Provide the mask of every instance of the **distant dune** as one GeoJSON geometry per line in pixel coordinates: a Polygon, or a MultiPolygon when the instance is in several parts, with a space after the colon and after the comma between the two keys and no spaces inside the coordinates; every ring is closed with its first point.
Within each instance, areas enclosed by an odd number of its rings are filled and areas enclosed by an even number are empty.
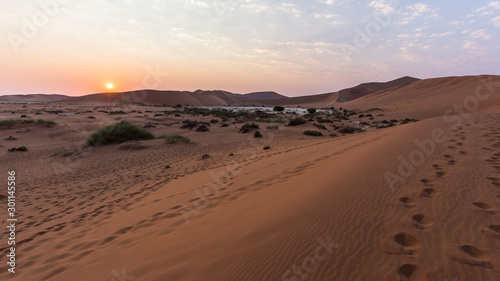
{"type": "Polygon", "coordinates": [[[339,91],[339,95],[336,101],[339,102],[345,102],[353,100],[375,92],[397,86],[409,84],[416,81],[421,80],[419,79],[407,76],[401,78],[387,82],[383,83],[378,82],[364,83],[357,86],[339,91]]]}
{"type": "Polygon", "coordinates": [[[69,96],[56,94],[28,94],[26,95],[6,95],[0,96],[0,102],[52,102],[61,101],[69,98],[69,96]]]}
{"type": "Polygon", "coordinates": [[[289,97],[282,95],[279,94],[273,91],[267,91],[263,92],[255,92],[242,95],[237,95],[239,96],[241,100],[248,101],[263,100],[282,99],[289,99],[289,97]]]}

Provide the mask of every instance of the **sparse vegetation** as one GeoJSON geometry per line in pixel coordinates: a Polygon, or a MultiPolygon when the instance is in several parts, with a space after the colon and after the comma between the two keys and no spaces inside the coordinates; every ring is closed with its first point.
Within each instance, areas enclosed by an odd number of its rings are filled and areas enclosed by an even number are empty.
{"type": "Polygon", "coordinates": [[[19,147],[15,148],[17,147],[10,148],[9,147],[8,152],[21,151],[28,151],[28,149],[24,146],[20,146],[22,147],[19,147]]]}
{"type": "Polygon", "coordinates": [[[270,119],[272,118],[266,119],[259,118],[254,121],[256,122],[273,123],[284,123],[282,124],[286,123],[286,120],[282,119],[270,119]]]}
{"type": "Polygon", "coordinates": [[[109,115],[119,115],[128,114],[127,112],[120,110],[118,111],[111,111],[110,110],[109,115]]]}
{"type": "Polygon", "coordinates": [[[255,131],[254,133],[254,137],[257,138],[262,138],[263,137],[260,131],[255,131]]]}
{"type": "Polygon", "coordinates": [[[253,129],[259,129],[259,125],[255,124],[256,123],[253,123],[249,124],[245,124],[241,127],[239,131],[241,132],[239,133],[246,133],[253,129]]]}
{"type": "Polygon", "coordinates": [[[191,143],[191,140],[187,137],[180,135],[163,135],[158,138],[161,138],[165,139],[167,144],[171,144],[181,142],[187,143],[191,143]]]}
{"type": "Polygon", "coordinates": [[[209,129],[207,125],[203,124],[201,124],[201,126],[200,124],[196,130],[198,132],[204,132],[209,131],[209,129]]]}
{"type": "Polygon", "coordinates": [[[101,128],[89,136],[86,142],[85,146],[98,146],[110,144],[121,143],[128,141],[145,140],[153,139],[155,138],[153,134],[143,129],[138,127],[133,124],[124,122],[107,126],[101,128]]]}
{"type": "Polygon", "coordinates": [[[313,125],[319,129],[326,130],[328,129],[323,125],[314,123],[313,125]]]}
{"type": "Polygon", "coordinates": [[[310,115],[311,113],[311,115],[316,113],[318,111],[314,108],[308,108],[307,111],[310,115]]]}
{"type": "Polygon", "coordinates": [[[273,109],[273,111],[279,112],[283,112],[285,109],[285,107],[281,106],[274,106],[273,109]]]}
{"type": "Polygon", "coordinates": [[[291,119],[288,123],[287,126],[295,126],[302,125],[307,123],[307,121],[302,118],[298,117],[298,118],[291,119]]]}
{"type": "Polygon", "coordinates": [[[362,130],[358,128],[349,126],[344,126],[346,127],[343,127],[339,129],[338,130],[339,133],[346,134],[351,134],[359,132],[363,131],[362,130]]]}
{"type": "Polygon", "coordinates": [[[15,125],[26,125],[35,124],[48,126],[52,126],[57,124],[57,123],[51,120],[37,119],[38,120],[28,119],[21,120],[17,119],[9,119],[5,120],[0,120],[0,128],[6,128],[11,127],[15,125]]]}
{"type": "Polygon", "coordinates": [[[320,136],[324,135],[320,132],[312,130],[307,130],[303,132],[303,134],[313,136],[320,136]]]}

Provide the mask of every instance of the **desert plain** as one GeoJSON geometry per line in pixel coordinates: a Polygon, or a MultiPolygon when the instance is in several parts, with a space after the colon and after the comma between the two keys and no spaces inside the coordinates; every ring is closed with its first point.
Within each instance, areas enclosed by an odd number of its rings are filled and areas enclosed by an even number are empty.
{"type": "Polygon", "coordinates": [[[202,99],[187,95],[178,95],[172,100],[151,99],[138,104],[109,93],[68,101],[0,104],[0,121],[17,120],[0,128],[0,159],[3,188],[0,192],[0,207],[2,218],[0,280],[138,280],[418,280],[500,280],[500,76],[483,75],[416,80],[342,100],[337,93],[282,100],[260,100],[257,105],[280,105],[290,108],[316,108],[317,112],[301,117],[302,113],[264,111],[223,115],[198,108],[203,105],[217,107],[232,105],[219,97],[202,99]],[[122,122],[134,124],[154,134],[155,138],[100,146],[85,146],[86,139],[101,127],[122,122]],[[8,272],[7,185],[8,171],[16,171],[16,275],[8,272]],[[162,135],[181,135],[189,138],[189,142],[166,143],[162,135]],[[239,131],[244,124],[258,125],[245,134],[239,131]],[[303,118],[305,124],[287,126],[294,118],[303,118]],[[306,130],[321,132],[322,136],[304,135],[306,130]],[[197,123],[192,129],[184,128],[186,120],[197,123]],[[209,131],[196,131],[200,124],[205,124],[209,131]],[[28,151],[7,151],[24,146],[28,151]],[[257,129],[263,137],[254,137],[257,129]],[[341,131],[345,127],[357,129],[341,131]]]}

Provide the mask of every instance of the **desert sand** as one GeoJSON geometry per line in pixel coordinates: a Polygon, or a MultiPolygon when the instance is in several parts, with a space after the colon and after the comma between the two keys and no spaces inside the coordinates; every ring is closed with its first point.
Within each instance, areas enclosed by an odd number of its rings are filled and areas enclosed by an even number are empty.
{"type": "MultiPolygon", "coordinates": [[[[0,130],[1,167],[6,183],[8,170],[16,170],[18,215],[16,275],[9,273],[5,261],[0,264],[0,280],[363,280],[500,280],[500,79],[497,75],[427,79],[372,93],[345,103],[337,103],[338,93],[301,98],[301,106],[340,107],[361,111],[375,107],[383,109],[383,115],[374,120],[412,118],[421,120],[387,128],[331,137],[332,127],[321,137],[304,136],[302,131],[316,128],[310,123],[294,127],[280,125],[278,130],[266,130],[268,124],[260,123],[263,138],[255,139],[252,134],[238,133],[239,123],[228,127],[212,126],[209,132],[202,133],[178,128],[186,115],[152,117],[163,108],[132,105],[107,105],[87,100],[83,103],[0,104],[0,116],[17,119],[21,114],[57,122],[56,126],[22,125],[0,130]],[[193,143],[167,144],[161,139],[86,148],[81,148],[90,133],[101,127],[123,120],[140,125],[151,122],[157,127],[147,129],[156,134],[181,134],[189,137],[193,143]],[[107,114],[99,110],[122,110],[135,113],[117,116],[107,114]],[[6,152],[9,147],[26,146],[30,151],[6,152]],[[49,112],[57,109],[72,114],[61,116],[49,112]],[[11,135],[17,140],[4,140],[11,135]]],[[[0,209],[7,210],[7,200],[0,199],[0,209]]],[[[3,241],[0,249],[4,258],[8,247],[3,241]]],[[[212,116],[198,117],[199,121],[211,121],[212,116]]],[[[2,237],[9,233],[3,228],[2,237]]]]}

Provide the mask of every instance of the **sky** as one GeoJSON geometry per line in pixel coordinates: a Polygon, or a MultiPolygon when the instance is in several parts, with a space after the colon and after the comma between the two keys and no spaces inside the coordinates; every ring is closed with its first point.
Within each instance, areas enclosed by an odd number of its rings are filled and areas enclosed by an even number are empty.
{"type": "Polygon", "coordinates": [[[105,85],[112,84],[114,92],[149,88],[163,90],[212,90],[219,89],[237,93],[246,93],[258,91],[274,91],[289,96],[311,95],[335,91],[361,83],[375,81],[383,82],[406,76],[421,78],[486,74],[500,74],[500,1],[415,1],[393,0],[357,1],[335,0],[297,0],[293,1],[253,0],[220,1],[216,0],[85,0],[22,0],[16,1],[0,0],[0,94],[26,94],[37,93],[79,95],[110,91],[105,85]]]}

